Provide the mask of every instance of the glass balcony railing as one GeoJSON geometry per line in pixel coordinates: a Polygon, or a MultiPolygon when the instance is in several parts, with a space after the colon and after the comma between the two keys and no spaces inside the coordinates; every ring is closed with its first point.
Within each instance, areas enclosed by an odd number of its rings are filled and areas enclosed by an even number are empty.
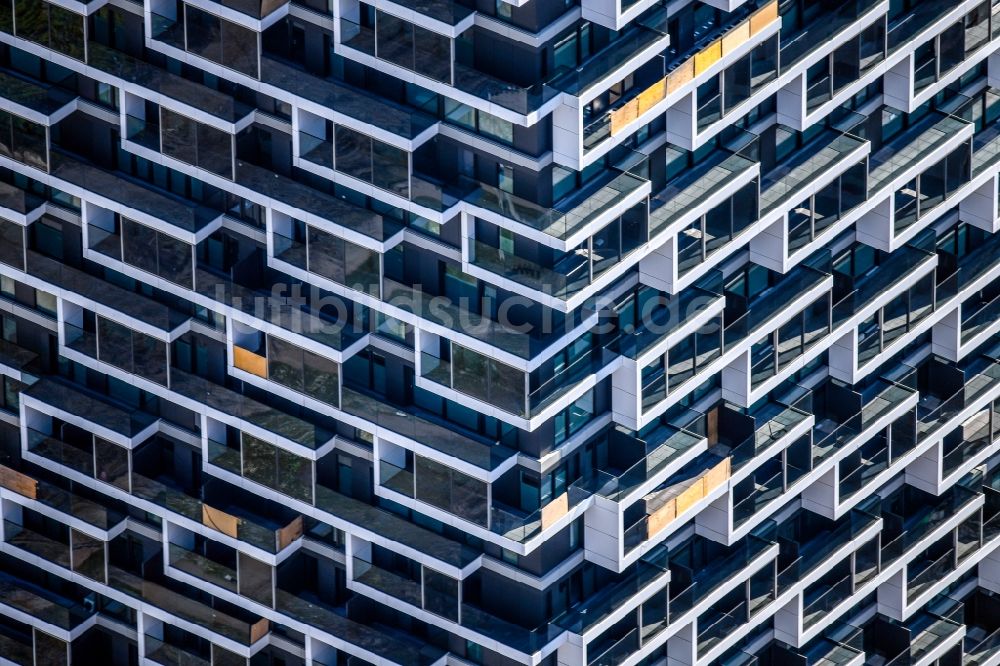
{"type": "Polygon", "coordinates": [[[543,337],[507,326],[477,313],[443,295],[433,295],[383,276],[382,283],[382,299],[387,305],[412,313],[433,323],[466,335],[523,359],[530,359],[551,346],[552,342],[569,331],[560,328],[543,337]]]}
{"type": "Polygon", "coordinates": [[[200,377],[172,367],[170,371],[170,389],[209,408],[225,415],[245,420],[277,436],[314,450],[333,440],[334,434],[326,429],[250,398],[200,377]]]}
{"type": "Polygon", "coordinates": [[[754,168],[758,163],[738,153],[732,153],[719,162],[713,161],[685,172],[667,184],[665,188],[651,198],[649,218],[649,234],[652,238],[685,215],[695,210],[714,192],[727,189],[728,185],[754,168]]]}
{"type": "Polygon", "coordinates": [[[782,278],[779,283],[760,293],[747,307],[747,311],[731,322],[725,324],[723,340],[725,347],[730,348],[749,338],[756,337],[758,331],[771,322],[800,297],[821,284],[830,277],[828,273],[804,264],[800,264],[782,278]]]}
{"type": "Polygon", "coordinates": [[[805,543],[799,545],[799,556],[779,571],[777,577],[778,592],[783,592],[801,580],[803,576],[809,573],[831,557],[831,553],[850,543],[879,520],[879,516],[865,509],[854,509],[831,531],[824,531],[805,543]]]}
{"type": "Polygon", "coordinates": [[[514,450],[506,447],[497,441],[491,442],[466,436],[454,429],[423,418],[413,411],[387,404],[373,395],[346,386],[342,387],[342,407],[345,412],[358,416],[387,429],[487,471],[494,469],[516,454],[514,450]]]}
{"type": "Polygon", "coordinates": [[[203,657],[164,641],[147,633],[144,637],[145,645],[145,660],[164,666],[211,666],[211,659],[203,657]]]}
{"type": "Polygon", "coordinates": [[[109,584],[120,592],[173,614],[184,620],[243,645],[249,646],[266,637],[271,629],[268,619],[260,619],[252,623],[237,618],[204,604],[176,591],[152,581],[144,579],[129,572],[114,566],[109,566],[109,584]]]}
{"type": "MultiPolygon", "coordinates": [[[[567,611],[555,619],[552,623],[577,635],[582,635],[602,621],[639,593],[660,586],[666,586],[668,570],[653,562],[640,561],[623,579],[604,588],[577,607],[567,611]]],[[[646,633],[645,638],[651,637],[646,633]]]]}
{"type": "Polygon", "coordinates": [[[65,630],[72,630],[88,619],[96,612],[93,608],[89,609],[69,599],[55,595],[27,581],[6,573],[0,573],[0,605],[12,608],[38,620],[65,630]]]}
{"type": "Polygon", "coordinates": [[[662,9],[631,23],[630,27],[605,47],[573,69],[559,74],[550,81],[554,88],[575,96],[581,96],[625,63],[631,63],[640,53],[661,42],[665,48],[668,41],[666,9],[662,9]]]}
{"type": "Polygon", "coordinates": [[[221,587],[234,593],[238,593],[237,576],[237,571],[199,554],[172,543],[169,546],[169,555],[170,565],[201,580],[221,587]]]}
{"type": "Polygon", "coordinates": [[[621,637],[608,644],[588,646],[587,666],[616,666],[624,661],[640,648],[640,628],[634,628],[621,637]]]}
{"type": "Polygon", "coordinates": [[[774,544],[751,534],[743,541],[735,546],[733,551],[720,560],[710,562],[690,575],[691,582],[685,586],[672,578],[670,585],[670,623],[674,624],[680,620],[711,593],[717,591],[721,592],[727,589],[727,583],[746,570],[748,566],[764,554],[764,552],[774,544]]]}
{"type": "Polygon", "coordinates": [[[737,470],[754,459],[760,453],[773,445],[810,416],[810,412],[806,409],[810,396],[804,396],[789,404],[778,402],[770,402],[759,408],[751,415],[755,422],[753,435],[730,447],[729,454],[732,460],[733,469],[737,470]]]}
{"type": "Polygon", "coordinates": [[[174,227],[193,232],[204,228],[220,217],[220,212],[180,199],[169,196],[123,174],[107,171],[60,152],[52,151],[52,173],[55,177],[129,208],[143,212],[174,227]]]}
{"type": "Polygon", "coordinates": [[[5,542],[65,569],[69,569],[71,565],[70,556],[70,545],[28,528],[20,524],[4,519],[3,524],[5,542]]]}
{"type": "Polygon", "coordinates": [[[540,109],[543,105],[557,97],[560,91],[549,84],[540,84],[527,88],[499,79],[457,62],[445,62],[451,71],[442,71],[435,67],[441,65],[442,55],[417,48],[407,55],[408,64],[404,65],[387,58],[378,50],[375,30],[346,18],[340,17],[341,45],[379,59],[449,83],[459,90],[514,112],[526,115],[540,109]]]}
{"type": "Polygon", "coordinates": [[[23,215],[25,215],[36,210],[45,204],[45,199],[33,193],[19,187],[4,182],[0,182],[0,207],[12,210],[23,215]]]}
{"type": "Polygon", "coordinates": [[[344,610],[328,606],[317,599],[296,594],[281,588],[276,588],[276,606],[278,611],[380,657],[388,662],[418,666],[428,666],[444,656],[439,649],[426,644],[401,640],[378,629],[347,618],[344,610]]]}
{"type": "Polygon", "coordinates": [[[567,300],[587,287],[592,283],[588,263],[577,264],[571,272],[561,272],[525,258],[505,252],[494,246],[475,240],[472,247],[474,255],[472,260],[475,265],[506,279],[516,282],[532,290],[563,300],[567,300]]]}
{"type": "Polygon", "coordinates": [[[800,202],[802,192],[818,178],[829,171],[848,164],[846,160],[847,156],[863,146],[867,141],[851,135],[828,130],[805,146],[761,179],[760,211],[763,216],[783,206],[788,206],[800,202]]]}
{"type": "Polygon", "coordinates": [[[156,504],[168,510],[222,532],[226,535],[250,544],[270,553],[276,553],[281,551],[301,535],[301,526],[300,519],[296,519],[284,526],[274,522],[266,525],[244,516],[233,515],[189,495],[178,488],[133,472],[132,477],[132,493],[136,496],[156,504]]]}
{"type": "Polygon", "coordinates": [[[29,635],[27,643],[5,634],[0,634],[0,654],[4,655],[4,658],[19,666],[35,666],[33,646],[29,635]]]}
{"type": "Polygon", "coordinates": [[[883,518],[901,526],[901,533],[894,537],[889,537],[888,533],[882,533],[881,560],[883,569],[888,565],[898,560],[906,554],[917,544],[936,529],[952,518],[959,512],[980,496],[980,494],[957,483],[951,490],[934,503],[929,502],[916,507],[911,511],[907,511],[905,517],[883,510],[883,518]]]}
{"type": "Polygon", "coordinates": [[[854,316],[906,276],[911,275],[934,262],[936,257],[934,252],[908,245],[891,253],[885,261],[879,264],[877,268],[855,282],[853,290],[840,297],[833,305],[832,325],[835,329],[854,316]]]}
{"type": "Polygon", "coordinates": [[[945,553],[932,560],[918,559],[907,563],[907,603],[914,603],[919,596],[937,584],[956,568],[957,562],[955,549],[948,549],[945,553]]]}
{"type": "Polygon", "coordinates": [[[870,199],[905,171],[922,164],[928,155],[953,139],[969,123],[955,116],[934,112],[898,137],[897,137],[869,156],[868,197],[870,199]]]}
{"type": "Polygon", "coordinates": [[[559,239],[564,240],[619,204],[625,199],[634,195],[649,182],[628,172],[621,172],[604,181],[599,181],[596,185],[587,187],[566,201],[551,208],[542,206],[494,187],[483,184],[465,199],[469,204],[559,239]]]}
{"type": "Polygon", "coordinates": [[[0,466],[0,486],[6,488],[102,530],[110,529],[125,519],[124,514],[107,508],[96,502],[42,480],[35,479],[4,466],[0,466]]]}
{"type": "Polygon", "coordinates": [[[830,42],[836,34],[854,25],[864,16],[872,12],[879,5],[868,0],[850,0],[831,12],[823,12],[820,18],[792,34],[782,34],[780,50],[780,61],[782,70],[786,71],[820,47],[830,42]]]}
{"type": "Polygon", "coordinates": [[[943,255],[942,259],[948,259],[955,265],[955,269],[943,279],[944,267],[939,267],[937,273],[938,281],[935,287],[935,303],[944,303],[960,295],[969,296],[969,287],[992,270],[1000,261],[1000,236],[994,235],[979,243],[975,249],[959,257],[948,253],[943,255]]]}
{"type": "Polygon", "coordinates": [[[490,508],[489,525],[491,531],[512,540],[522,543],[536,536],[555,523],[573,508],[591,496],[595,490],[582,481],[573,484],[566,492],[544,506],[532,512],[521,511],[505,506],[494,500],[490,508]]]}
{"type": "Polygon", "coordinates": [[[952,0],[924,0],[902,14],[888,25],[887,37],[888,53],[893,53],[908,43],[913,37],[933,24],[946,13],[955,9],[956,5],[952,0]]]}
{"type": "MultiPolygon", "coordinates": [[[[65,90],[51,86],[43,86],[25,79],[19,78],[5,72],[0,72],[0,97],[15,105],[29,109],[43,116],[49,116],[72,102],[75,98],[65,90]]],[[[12,112],[17,113],[16,107],[12,112]]]]}
{"type": "Polygon", "coordinates": [[[812,594],[806,593],[803,599],[803,608],[802,613],[804,630],[810,628],[833,611],[842,603],[852,595],[852,577],[848,575],[829,585],[825,584],[816,587],[812,594]]]}
{"type": "MultiPolygon", "coordinates": [[[[725,297],[720,294],[694,285],[674,296],[666,296],[666,304],[651,310],[642,320],[641,325],[629,331],[620,332],[612,347],[620,354],[628,358],[635,360],[677,331],[704,310],[725,297]]],[[[702,328],[718,325],[710,322],[702,328]]]]}
{"type": "Polygon", "coordinates": [[[926,614],[909,623],[911,646],[885,664],[885,666],[907,666],[918,663],[920,659],[946,642],[956,637],[965,626],[952,620],[930,614],[926,614]]]}
{"type": "Polygon", "coordinates": [[[963,666],[982,666],[987,663],[991,663],[993,658],[1000,654],[1000,627],[990,632],[984,631],[978,626],[969,631],[979,630],[976,636],[965,640],[963,666]]]}
{"type": "Polygon", "coordinates": [[[654,478],[685,452],[706,441],[704,436],[680,427],[666,425],[653,431],[645,440],[636,439],[644,444],[645,455],[627,469],[619,473],[601,472],[592,479],[582,479],[579,483],[580,487],[590,488],[595,492],[613,501],[620,502],[626,501],[630,493],[648,481],[654,478]]]}
{"type": "Polygon", "coordinates": [[[316,489],[316,507],[337,518],[377,534],[380,538],[396,543],[457,568],[464,568],[477,559],[480,553],[458,542],[409,521],[390,512],[352,498],[318,483],[316,489]]]}
{"type": "Polygon", "coordinates": [[[925,439],[939,430],[957,414],[1000,381],[1000,362],[983,357],[976,360],[965,369],[966,381],[965,385],[949,397],[942,399],[929,395],[923,397],[918,405],[917,415],[918,421],[918,439],[925,439]]]}
{"type": "Polygon", "coordinates": [[[961,312],[962,316],[960,335],[961,344],[965,345],[972,341],[975,337],[983,333],[1000,319],[1000,295],[985,302],[970,300],[963,303],[961,312]]]}

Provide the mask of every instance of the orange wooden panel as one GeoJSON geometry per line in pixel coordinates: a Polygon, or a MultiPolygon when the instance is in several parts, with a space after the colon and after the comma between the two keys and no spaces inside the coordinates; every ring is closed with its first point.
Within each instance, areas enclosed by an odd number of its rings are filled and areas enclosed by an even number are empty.
{"type": "Polygon", "coordinates": [[[721,39],[712,43],[694,56],[694,74],[697,75],[705,71],[722,57],[722,43],[721,39]]]}
{"type": "Polygon", "coordinates": [[[541,529],[543,530],[555,523],[555,522],[568,513],[568,494],[564,493],[541,509],[541,529]]]}
{"type": "Polygon", "coordinates": [[[750,17],[750,36],[755,35],[778,18],[778,4],[777,0],[773,1],[762,7],[750,17]]]}
{"type": "Polygon", "coordinates": [[[202,519],[204,525],[221,532],[234,538],[238,538],[238,531],[240,519],[225,512],[214,508],[207,504],[202,504],[202,519]]]}
{"type": "Polygon", "coordinates": [[[637,112],[640,116],[652,108],[657,104],[663,100],[666,94],[666,79],[661,79],[638,95],[638,108],[637,112]]]}
{"type": "Polygon", "coordinates": [[[250,626],[250,640],[251,644],[264,637],[269,633],[269,621],[267,618],[263,618],[250,626]]]}
{"type": "Polygon", "coordinates": [[[676,498],[671,498],[662,506],[649,515],[647,522],[647,538],[650,538],[659,532],[663,529],[676,518],[677,512],[676,498]]]}
{"type": "Polygon", "coordinates": [[[686,489],[679,494],[676,499],[676,511],[677,515],[681,515],[704,497],[705,493],[704,488],[704,477],[699,477],[686,489]]]}
{"type": "Polygon", "coordinates": [[[750,37],[750,21],[745,21],[729,31],[722,39],[722,56],[732,52],[741,45],[748,41],[750,37]]]}
{"type": "Polygon", "coordinates": [[[673,93],[694,79],[694,59],[690,58],[679,66],[668,75],[667,80],[667,94],[673,93]]]}
{"type": "Polygon", "coordinates": [[[611,135],[613,136],[622,130],[638,117],[638,99],[634,99],[611,113],[611,135]]]}
{"type": "Polygon", "coordinates": [[[233,352],[234,366],[237,368],[263,378],[267,378],[267,360],[265,357],[233,344],[233,352]]]}
{"type": "Polygon", "coordinates": [[[277,531],[277,543],[278,551],[286,547],[303,535],[303,520],[302,515],[298,516],[286,526],[277,531]]]}
{"type": "Polygon", "coordinates": [[[714,489],[727,481],[730,475],[730,458],[727,457],[705,473],[705,493],[708,494],[714,489]]]}
{"type": "Polygon", "coordinates": [[[0,465],[0,485],[21,495],[33,499],[37,499],[37,482],[35,479],[6,466],[0,465]]]}

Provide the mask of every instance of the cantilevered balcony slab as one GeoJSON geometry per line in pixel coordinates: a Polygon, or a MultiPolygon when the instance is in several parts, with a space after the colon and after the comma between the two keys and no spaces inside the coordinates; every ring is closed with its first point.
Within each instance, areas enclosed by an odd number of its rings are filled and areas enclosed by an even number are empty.
{"type": "Polygon", "coordinates": [[[131,410],[77,389],[71,384],[48,379],[34,383],[21,397],[22,420],[26,429],[34,427],[32,414],[53,416],[128,448],[134,447],[156,432],[158,419],[148,413],[137,410],[131,410]]]}
{"type": "Polygon", "coordinates": [[[6,72],[0,71],[0,97],[4,102],[4,110],[36,123],[50,127],[58,123],[77,109],[77,97],[62,89],[51,86],[43,86],[15,76],[6,72]]]}

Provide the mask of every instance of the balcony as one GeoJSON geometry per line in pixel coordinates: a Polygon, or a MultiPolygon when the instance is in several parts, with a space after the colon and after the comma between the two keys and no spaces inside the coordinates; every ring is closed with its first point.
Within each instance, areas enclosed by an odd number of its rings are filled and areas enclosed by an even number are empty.
{"type": "Polygon", "coordinates": [[[691,329],[694,320],[704,319],[703,313],[713,309],[721,309],[723,295],[712,289],[695,286],[685,289],[674,295],[643,286],[637,294],[637,302],[644,303],[645,314],[635,327],[630,323],[619,325],[616,338],[609,347],[626,358],[641,363],[651,355],[663,353],[665,344],[677,337],[684,329],[691,329]],[[656,307],[650,307],[655,301],[656,307]]]}
{"type": "Polygon", "coordinates": [[[254,199],[270,199],[279,204],[301,211],[302,219],[307,222],[316,222],[321,220],[360,234],[380,243],[385,242],[401,231],[402,227],[397,221],[357,205],[353,205],[337,197],[253,164],[237,160],[236,167],[236,183],[241,190],[254,193],[254,199]]]}
{"type": "Polygon", "coordinates": [[[827,130],[790,156],[761,178],[760,215],[762,219],[775,212],[795,204],[801,200],[807,191],[832,172],[851,166],[864,157],[870,147],[867,141],[848,134],[827,130]]]}
{"type": "Polygon", "coordinates": [[[651,240],[675,225],[682,225],[702,211],[708,209],[707,203],[712,195],[721,192],[735,191],[736,184],[745,182],[754,174],[758,173],[758,163],[738,152],[722,157],[723,153],[716,151],[713,155],[718,156],[685,171],[669,182],[665,188],[650,198],[649,235],[651,240]]]}
{"type": "Polygon", "coordinates": [[[0,486],[61,513],[81,521],[102,531],[109,531],[121,523],[125,517],[123,513],[109,508],[92,500],[42,480],[37,479],[0,464],[0,486]]]}
{"type": "Polygon", "coordinates": [[[880,558],[882,570],[910,557],[915,546],[923,541],[944,525],[956,522],[956,516],[969,514],[968,510],[982,500],[982,494],[957,483],[939,498],[909,486],[904,486],[891,500],[883,500],[882,517],[884,522],[880,558]]]}
{"type": "Polygon", "coordinates": [[[628,28],[619,32],[618,36],[606,46],[574,69],[557,74],[550,82],[551,86],[569,95],[576,97],[586,97],[595,85],[607,83],[608,78],[616,75],[616,71],[622,68],[622,64],[631,64],[640,55],[655,46],[665,48],[669,42],[666,23],[666,11],[662,10],[645,15],[641,19],[631,22],[628,28]]]}
{"type": "MultiPolygon", "coordinates": [[[[176,101],[181,105],[203,112],[227,123],[235,123],[245,118],[254,110],[250,107],[242,104],[230,96],[171,73],[153,65],[133,57],[119,50],[108,47],[98,42],[89,42],[87,64],[108,75],[176,101]]],[[[172,219],[164,220],[173,223],[172,219]]]]}
{"type": "MultiPolygon", "coordinates": [[[[620,577],[607,585],[601,590],[553,620],[552,624],[581,637],[586,637],[592,634],[592,630],[626,605],[634,606],[636,596],[657,588],[666,588],[670,574],[656,556],[649,556],[649,560],[642,560],[620,577]]],[[[666,626],[666,615],[656,624],[651,623],[644,626],[644,640],[648,640],[666,626]]],[[[593,655],[588,655],[593,664],[593,655]]]]}
{"type": "Polygon", "coordinates": [[[393,406],[366,392],[346,386],[342,387],[342,410],[429,448],[488,472],[497,469],[517,453],[498,442],[491,442],[472,436],[467,436],[454,429],[424,418],[410,409],[393,406]]]}
{"type": "Polygon", "coordinates": [[[922,441],[927,440],[936,433],[947,430],[943,426],[952,424],[955,417],[990,393],[1000,382],[1000,362],[985,355],[972,358],[960,368],[945,366],[938,365],[932,370],[935,381],[926,392],[922,389],[917,411],[918,425],[918,438],[922,441]]]}
{"type": "Polygon", "coordinates": [[[773,330],[782,319],[786,318],[792,306],[799,303],[804,306],[815,300],[820,290],[824,290],[833,283],[829,273],[805,264],[801,264],[782,277],[779,282],[756,295],[748,302],[739,297],[731,308],[728,297],[723,340],[725,348],[729,349],[748,340],[754,341],[765,335],[765,331],[773,330]]]}
{"type": "Polygon", "coordinates": [[[315,628],[368,653],[376,655],[390,663],[429,666],[442,658],[443,654],[439,649],[427,644],[401,640],[392,635],[348,618],[343,610],[334,608],[316,598],[280,588],[276,589],[276,610],[298,621],[315,628]]]}
{"type": "Polygon", "coordinates": [[[830,44],[836,35],[857,25],[864,17],[866,24],[869,18],[874,18],[876,9],[884,10],[878,2],[874,3],[867,0],[849,0],[831,12],[823,11],[819,19],[790,34],[782,34],[780,49],[780,60],[782,72],[787,71],[825,45],[830,44]]]}
{"type": "MultiPolygon", "coordinates": [[[[778,540],[783,546],[785,557],[779,557],[777,579],[778,593],[782,594],[822,569],[834,570],[853,552],[860,551],[862,537],[874,538],[879,520],[879,515],[868,510],[875,507],[866,507],[853,510],[847,515],[836,521],[824,521],[800,514],[797,521],[787,521],[779,527],[779,532],[788,531],[789,536],[779,535],[778,540]]],[[[877,568],[877,563],[873,563],[872,574],[877,568]]],[[[860,553],[855,557],[862,559],[860,553]]]]}
{"type": "Polygon", "coordinates": [[[654,539],[660,542],[662,533],[669,527],[675,527],[679,522],[697,516],[699,503],[716,495],[715,491],[728,483],[731,473],[730,459],[707,451],[673,474],[660,485],[649,492],[634,505],[625,511],[622,541],[624,552],[629,554],[637,548],[648,544],[654,539]],[[634,520],[633,515],[638,508],[639,520],[634,520]]]}
{"type": "MultiPolygon", "coordinates": [[[[990,278],[1000,264],[1000,236],[992,235],[976,245],[975,249],[959,257],[947,252],[942,252],[937,273],[938,278],[935,290],[935,302],[942,304],[947,303],[955,298],[963,299],[973,293],[981,290],[993,281],[986,278],[990,278]],[[946,266],[953,269],[948,275],[946,266]]],[[[963,300],[963,310],[967,302],[963,300]]],[[[963,318],[967,314],[963,311],[963,318]]],[[[987,288],[986,293],[990,293],[987,288]]]]}
{"type": "MultiPolygon", "coordinates": [[[[847,443],[859,441],[859,436],[877,425],[883,429],[885,425],[884,417],[891,415],[902,416],[905,409],[911,410],[916,403],[917,393],[915,389],[903,383],[884,378],[877,378],[866,382],[860,389],[860,398],[863,405],[859,411],[842,422],[830,421],[814,435],[814,457],[816,464],[833,456],[839,451],[847,450],[847,454],[839,458],[839,501],[842,505],[852,498],[887,469],[908,454],[915,445],[914,435],[903,427],[903,422],[896,419],[891,440],[886,438],[881,431],[860,441],[860,447],[852,447],[847,443]]],[[[912,415],[906,422],[912,430],[912,415]]]]}
{"type": "Polygon", "coordinates": [[[774,567],[778,550],[777,544],[750,534],[740,542],[728,549],[717,548],[718,552],[715,557],[704,556],[704,560],[695,559],[694,569],[681,558],[669,558],[671,571],[669,613],[670,624],[676,624],[691,618],[690,613],[694,610],[698,613],[702,612],[702,606],[712,593],[725,594],[734,590],[752,574],[769,566],[774,567]]]}
{"type": "Polygon", "coordinates": [[[888,52],[891,54],[899,50],[940,20],[944,16],[954,10],[957,4],[952,0],[931,0],[921,2],[913,6],[911,10],[903,13],[888,25],[887,38],[888,52]]]}
{"type": "Polygon", "coordinates": [[[463,569],[479,557],[479,553],[457,542],[417,525],[390,512],[352,498],[317,483],[316,490],[316,507],[330,514],[335,520],[330,522],[336,526],[338,522],[344,522],[359,529],[363,537],[374,542],[391,542],[403,548],[402,553],[415,559],[418,553],[442,563],[442,567],[450,567],[456,571],[463,569]]]}
{"type": "Polygon", "coordinates": [[[130,596],[143,603],[147,603],[176,616],[186,623],[203,628],[241,645],[251,646],[267,636],[270,630],[270,622],[263,618],[251,623],[204,604],[186,595],[153,581],[144,579],[118,567],[108,565],[109,583],[115,590],[130,596]]]}
{"type": "Polygon", "coordinates": [[[75,110],[76,97],[64,90],[53,86],[44,86],[12,75],[6,72],[0,71],[0,97],[9,103],[8,110],[35,121],[43,121],[47,125],[52,125],[75,110]]]}
{"type": "Polygon", "coordinates": [[[849,321],[856,324],[859,320],[871,314],[874,305],[888,295],[893,293],[892,289],[908,277],[928,274],[937,264],[937,258],[934,252],[912,245],[905,245],[888,255],[872,270],[856,278],[844,273],[836,272],[837,288],[833,294],[832,329],[839,330],[849,321]]]}
{"type": "Polygon", "coordinates": [[[619,426],[611,435],[611,441],[617,444],[609,449],[609,463],[614,464],[619,456],[624,464],[602,470],[592,479],[578,482],[580,487],[591,488],[598,494],[623,506],[635,499],[635,492],[661,476],[664,471],[677,465],[682,460],[690,457],[690,453],[708,441],[699,431],[705,424],[686,424],[692,427],[664,424],[642,437],[619,426]]]}
{"type": "Polygon", "coordinates": [[[92,307],[96,304],[115,311],[126,318],[134,320],[162,332],[166,336],[177,334],[190,318],[160,303],[136,293],[122,288],[51,258],[29,250],[27,254],[27,274],[70,292],[92,307]]]}
{"type": "Polygon", "coordinates": [[[39,358],[37,354],[7,340],[0,340],[0,371],[24,385],[34,384],[38,377],[38,366],[36,362],[39,358]]]}
{"type": "Polygon", "coordinates": [[[186,398],[211,409],[220,419],[244,421],[297,445],[312,450],[316,450],[332,442],[334,435],[326,429],[250,398],[207,380],[172,367],[170,371],[170,389],[186,398]]]}
{"type": "Polygon", "coordinates": [[[551,207],[545,207],[492,186],[482,184],[466,198],[466,203],[479,210],[472,213],[501,226],[506,226],[513,222],[524,226],[529,232],[538,232],[570,244],[570,238],[579,232],[585,232],[588,227],[597,227],[644,199],[649,193],[649,181],[625,171],[617,172],[610,171],[604,176],[551,207]]]}
{"type": "Polygon", "coordinates": [[[13,216],[22,219],[25,223],[41,214],[45,205],[44,199],[22,188],[0,181],[0,208],[5,209],[5,215],[17,214],[13,216]]]}
{"type": "MultiPolygon", "coordinates": [[[[436,119],[421,112],[387,103],[384,99],[350,87],[340,82],[321,78],[272,57],[263,56],[261,60],[261,81],[313,103],[321,109],[333,110],[333,114],[342,114],[363,124],[373,126],[409,142],[416,140],[437,124],[436,119]]],[[[466,8],[448,4],[462,10],[466,8]]]]}
{"type": "Polygon", "coordinates": [[[94,609],[88,609],[81,604],[43,588],[30,581],[8,573],[0,572],[0,605],[44,623],[66,631],[71,631],[94,616],[94,609]]]}
{"type": "Polygon", "coordinates": [[[966,129],[970,124],[954,116],[937,112],[933,112],[897,137],[893,139],[869,156],[868,199],[873,199],[885,189],[891,186],[894,190],[914,176],[914,171],[927,165],[928,157],[946,146],[954,146],[956,137],[971,136],[966,129]]]}
{"type": "Polygon", "coordinates": [[[189,650],[164,641],[146,632],[144,637],[145,653],[145,661],[153,662],[165,666],[211,666],[211,653],[201,656],[189,650]]]}
{"type": "MultiPolygon", "coordinates": [[[[283,293],[275,295],[272,291],[242,284],[232,278],[237,271],[235,267],[229,271],[221,271],[198,263],[194,268],[194,290],[199,294],[223,306],[244,314],[249,321],[248,326],[262,328],[261,321],[284,330],[291,338],[300,337],[337,351],[344,351],[361,338],[362,334],[349,323],[332,319],[315,310],[307,297],[285,297],[283,293]]],[[[254,255],[250,256],[248,263],[252,262],[254,255]]]]}
{"type": "MultiPolygon", "coordinates": [[[[51,409],[56,416],[80,417],[105,431],[109,435],[116,435],[122,439],[137,443],[150,434],[158,419],[152,415],[142,411],[124,407],[91,393],[87,390],[54,378],[46,377],[28,388],[22,394],[22,399],[28,398],[29,409],[47,414],[46,407],[51,409]],[[39,404],[41,408],[34,407],[34,403],[39,404]]],[[[52,434],[44,433],[47,437],[52,434]]]]}
{"type": "Polygon", "coordinates": [[[748,464],[759,461],[758,457],[782,441],[788,442],[791,435],[802,430],[805,424],[813,418],[809,410],[810,395],[788,400],[768,400],[747,414],[736,411],[730,407],[723,408],[720,414],[719,441],[713,451],[724,452],[731,457],[733,473],[738,471],[748,464]]]}
{"type": "Polygon", "coordinates": [[[442,62],[442,54],[419,48],[407,48],[399,43],[403,48],[380,54],[378,49],[375,31],[369,27],[361,25],[342,16],[340,20],[341,41],[340,46],[358,52],[364,62],[365,56],[376,58],[393,67],[403,67],[430,79],[434,79],[453,86],[458,90],[510,112],[524,116],[535,113],[560,94],[559,90],[545,83],[526,88],[494,77],[452,60],[451,55],[447,56],[448,72],[433,68],[442,62]],[[398,50],[411,51],[408,58],[397,58],[398,50]]]}
{"type": "Polygon", "coordinates": [[[984,666],[988,663],[992,663],[1000,653],[1000,599],[995,595],[978,588],[963,600],[964,614],[963,622],[967,628],[963,644],[964,658],[962,663],[966,666],[984,666]]]}
{"type": "Polygon", "coordinates": [[[190,234],[196,233],[208,227],[222,217],[219,212],[182,199],[166,195],[138,181],[117,173],[106,171],[64,153],[53,151],[51,172],[53,177],[72,186],[74,190],[81,190],[101,196],[114,202],[129,211],[136,211],[131,215],[148,216],[190,234]]]}

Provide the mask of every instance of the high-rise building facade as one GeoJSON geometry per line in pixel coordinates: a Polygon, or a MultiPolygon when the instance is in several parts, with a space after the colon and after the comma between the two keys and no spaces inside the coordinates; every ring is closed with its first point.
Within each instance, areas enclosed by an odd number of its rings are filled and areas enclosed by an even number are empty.
{"type": "Polygon", "coordinates": [[[27,0],[0,0],[0,664],[51,666],[407,666],[1000,665],[1000,0],[27,0]]]}

